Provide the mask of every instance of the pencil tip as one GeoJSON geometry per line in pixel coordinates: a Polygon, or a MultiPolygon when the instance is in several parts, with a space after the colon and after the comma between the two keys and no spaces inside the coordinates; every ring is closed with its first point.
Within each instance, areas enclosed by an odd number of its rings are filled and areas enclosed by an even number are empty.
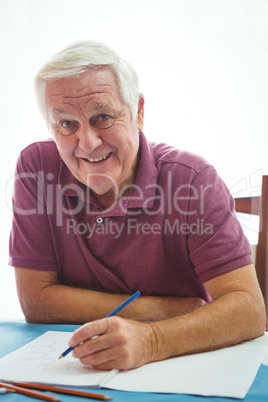
{"type": "Polygon", "coordinates": [[[58,360],[64,357],[63,356],[62,354],[61,354],[58,359],[58,360]]]}

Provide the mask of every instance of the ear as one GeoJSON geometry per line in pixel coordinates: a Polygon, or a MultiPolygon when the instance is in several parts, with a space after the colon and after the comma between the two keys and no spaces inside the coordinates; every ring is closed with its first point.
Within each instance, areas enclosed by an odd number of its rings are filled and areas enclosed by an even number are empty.
{"type": "Polygon", "coordinates": [[[140,132],[143,128],[144,122],[144,98],[143,94],[140,94],[139,99],[139,103],[137,116],[136,120],[138,129],[140,132]]]}

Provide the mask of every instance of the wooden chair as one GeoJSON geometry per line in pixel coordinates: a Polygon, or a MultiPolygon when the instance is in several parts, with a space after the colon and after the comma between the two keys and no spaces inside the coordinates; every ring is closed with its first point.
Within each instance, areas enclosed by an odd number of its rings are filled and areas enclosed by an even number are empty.
{"type": "Polygon", "coordinates": [[[266,309],[266,315],[268,318],[268,176],[263,176],[262,181],[262,185],[261,196],[256,196],[241,198],[235,198],[236,212],[257,215],[260,217],[259,231],[258,238],[258,242],[256,248],[256,256],[255,263],[256,271],[259,282],[263,295],[265,303],[266,309]]]}

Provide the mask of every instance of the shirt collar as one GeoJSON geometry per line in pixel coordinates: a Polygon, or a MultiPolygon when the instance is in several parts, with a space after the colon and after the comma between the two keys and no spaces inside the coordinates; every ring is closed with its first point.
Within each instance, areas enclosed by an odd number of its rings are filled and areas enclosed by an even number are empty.
{"type": "Polygon", "coordinates": [[[151,144],[147,140],[143,132],[140,132],[140,150],[141,148],[139,165],[134,187],[130,193],[128,199],[128,208],[134,208],[149,207],[153,205],[154,198],[156,189],[157,175],[157,168],[156,168],[154,156],[151,144]]]}

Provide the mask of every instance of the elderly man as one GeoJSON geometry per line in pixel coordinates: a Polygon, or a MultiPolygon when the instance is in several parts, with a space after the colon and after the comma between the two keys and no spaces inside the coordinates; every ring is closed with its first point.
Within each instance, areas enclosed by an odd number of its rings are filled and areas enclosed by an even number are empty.
{"type": "Polygon", "coordinates": [[[213,167],[202,158],[166,145],[148,142],[142,132],[144,115],[144,97],[139,93],[138,78],[132,67],[106,46],[93,42],[81,42],[68,47],[54,57],[41,69],[36,78],[36,88],[39,105],[53,136],[50,140],[36,142],[23,150],[18,160],[14,196],[14,217],[10,243],[10,265],[14,266],[19,299],[27,322],[85,323],[70,339],[74,357],[99,369],[127,369],[174,356],[220,348],[262,335],[265,328],[264,305],[256,277],[249,245],[236,218],[233,199],[213,167]],[[137,289],[143,294],[116,317],[103,318],[137,289]]]}

